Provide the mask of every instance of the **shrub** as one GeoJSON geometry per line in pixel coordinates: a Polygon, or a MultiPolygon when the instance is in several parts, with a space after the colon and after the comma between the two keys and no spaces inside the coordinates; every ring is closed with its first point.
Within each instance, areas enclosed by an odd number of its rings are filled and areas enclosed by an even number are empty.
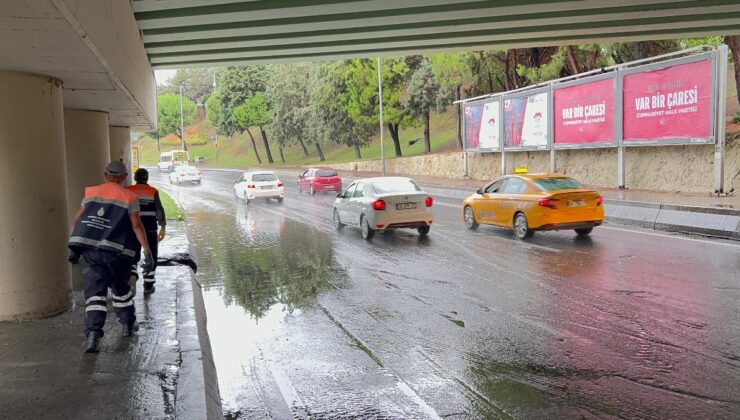
{"type": "Polygon", "coordinates": [[[735,123],[740,123],[740,112],[736,112],[733,116],[732,118],[732,122],[735,123]]]}
{"type": "MultiPolygon", "coordinates": [[[[191,145],[203,145],[207,144],[208,140],[207,139],[203,134],[199,133],[196,133],[189,137],[188,137],[186,133],[186,144],[191,145]]],[[[187,129],[186,132],[187,134],[187,129]]]]}

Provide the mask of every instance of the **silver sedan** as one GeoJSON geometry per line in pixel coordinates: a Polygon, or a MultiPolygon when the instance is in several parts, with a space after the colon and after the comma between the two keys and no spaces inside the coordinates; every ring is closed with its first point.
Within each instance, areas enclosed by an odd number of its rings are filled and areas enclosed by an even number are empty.
{"type": "Polygon", "coordinates": [[[377,177],[357,180],[349,185],[336,199],[333,208],[333,220],[337,230],[342,229],[345,225],[361,229],[363,238],[367,240],[371,239],[376,231],[388,230],[404,228],[416,229],[420,235],[427,235],[433,222],[433,214],[432,209],[433,199],[418,186],[413,180],[403,177],[377,177]]]}

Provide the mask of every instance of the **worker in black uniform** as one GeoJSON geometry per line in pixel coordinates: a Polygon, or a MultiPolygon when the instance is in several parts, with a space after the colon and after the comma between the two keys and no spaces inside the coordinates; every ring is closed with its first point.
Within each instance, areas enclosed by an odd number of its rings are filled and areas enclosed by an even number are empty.
{"type": "Polygon", "coordinates": [[[127,176],[127,169],[122,162],[112,161],[105,168],[106,183],[86,188],[81,206],[72,219],[70,238],[68,242],[70,263],[77,263],[81,257],[83,264],[84,290],[86,315],[85,320],[87,341],[85,352],[97,354],[99,338],[103,336],[103,328],[107,314],[107,292],[110,287],[113,293],[113,307],[122,326],[124,336],[131,336],[135,328],[136,317],[133,299],[128,280],[130,269],[138,243],[144,250],[144,267],[149,270],[154,263],[139,216],[139,204],[136,195],[121,186],[127,176]]]}
{"type": "MultiPolygon", "coordinates": [[[[157,190],[148,184],[149,174],[147,170],[143,168],[138,168],[134,174],[134,179],[137,184],[127,187],[128,190],[134,192],[138,198],[140,209],[140,217],[146,233],[147,241],[153,257],[154,262],[154,266],[151,271],[143,270],[144,286],[144,294],[149,294],[155,292],[155,272],[157,264],[158,252],[158,242],[164,239],[166,228],[166,216],[157,190]],[[157,230],[159,224],[159,232],[157,230]]],[[[138,278],[137,263],[139,259],[138,251],[132,266],[130,280],[132,290],[135,296],[136,290],[136,281],[138,278]]]]}

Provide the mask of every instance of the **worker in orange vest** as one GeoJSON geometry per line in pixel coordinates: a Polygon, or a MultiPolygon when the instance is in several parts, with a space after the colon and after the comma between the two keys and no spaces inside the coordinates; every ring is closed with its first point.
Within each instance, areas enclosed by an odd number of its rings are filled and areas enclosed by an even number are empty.
{"type": "MultiPolygon", "coordinates": [[[[148,184],[149,174],[145,168],[140,168],[135,171],[134,178],[136,184],[126,188],[130,191],[134,192],[137,196],[141,211],[140,216],[145,231],[148,244],[154,260],[154,266],[149,270],[143,270],[144,286],[144,294],[149,294],[155,292],[155,272],[157,264],[158,252],[158,242],[165,238],[166,230],[166,216],[157,189],[148,184]]],[[[136,261],[132,266],[130,280],[135,295],[136,285],[136,280],[138,280],[138,274],[136,264],[139,259],[139,255],[137,251],[136,261]]]]}
{"type": "Polygon", "coordinates": [[[83,262],[86,338],[86,353],[99,353],[99,340],[103,335],[103,329],[107,314],[107,299],[108,287],[112,290],[113,306],[120,323],[123,327],[123,335],[129,337],[133,334],[136,319],[133,298],[128,279],[129,269],[140,245],[144,250],[144,266],[148,269],[153,266],[154,262],[139,215],[139,204],[135,194],[125,189],[121,184],[127,179],[127,169],[121,161],[113,161],[106,166],[104,175],[107,183],[85,188],[85,193],[80,207],[72,219],[68,244],[69,250],[69,261],[75,265],[81,258],[83,262]]]}

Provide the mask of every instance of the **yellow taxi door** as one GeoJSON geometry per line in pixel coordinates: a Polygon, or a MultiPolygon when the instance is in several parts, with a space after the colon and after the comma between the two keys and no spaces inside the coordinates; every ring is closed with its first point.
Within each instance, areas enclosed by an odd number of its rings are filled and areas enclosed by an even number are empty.
{"type": "Polygon", "coordinates": [[[494,223],[497,216],[500,196],[500,190],[506,179],[500,179],[485,187],[482,192],[480,200],[476,202],[475,210],[476,212],[476,219],[481,223],[487,223],[491,224],[494,223]]]}
{"type": "Polygon", "coordinates": [[[498,196],[498,210],[494,223],[500,226],[510,227],[513,226],[513,220],[515,212],[521,207],[522,198],[522,192],[525,192],[527,186],[525,181],[516,177],[511,177],[506,179],[506,181],[501,188],[501,192],[498,196]]]}

